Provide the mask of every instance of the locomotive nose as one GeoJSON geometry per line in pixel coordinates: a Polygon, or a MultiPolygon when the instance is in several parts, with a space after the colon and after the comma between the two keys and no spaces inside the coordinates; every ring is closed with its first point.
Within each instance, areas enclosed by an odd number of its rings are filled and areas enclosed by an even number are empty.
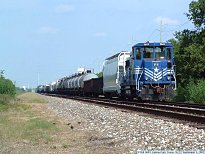
{"type": "Polygon", "coordinates": [[[162,61],[146,61],[145,64],[144,79],[147,81],[149,81],[153,83],[153,82],[157,82],[158,84],[158,82],[168,80],[166,79],[167,71],[167,64],[166,60],[162,61]]]}

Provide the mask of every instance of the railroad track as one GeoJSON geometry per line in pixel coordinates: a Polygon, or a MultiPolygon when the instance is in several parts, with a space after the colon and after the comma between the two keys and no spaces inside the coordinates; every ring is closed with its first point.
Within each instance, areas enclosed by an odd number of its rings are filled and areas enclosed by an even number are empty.
{"type": "Polygon", "coordinates": [[[85,97],[74,96],[60,95],[50,95],[48,96],[60,97],[77,100],[80,101],[92,103],[111,107],[118,108],[125,110],[128,110],[140,112],[147,113],[151,115],[155,115],[169,118],[176,119],[181,122],[186,123],[192,126],[199,128],[205,128],[205,105],[195,104],[167,102],[140,102],[124,100],[125,101],[114,99],[97,98],[85,97]]]}

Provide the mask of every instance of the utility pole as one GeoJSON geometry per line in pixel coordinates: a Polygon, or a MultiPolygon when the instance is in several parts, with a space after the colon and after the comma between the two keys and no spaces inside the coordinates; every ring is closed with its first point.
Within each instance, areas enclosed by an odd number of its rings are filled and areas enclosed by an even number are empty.
{"type": "Polygon", "coordinates": [[[162,19],[160,22],[160,44],[162,41],[162,31],[163,33],[162,26],[162,19]]]}
{"type": "Polygon", "coordinates": [[[133,46],[136,40],[135,40],[133,36],[131,38],[131,45],[129,42],[129,45],[133,46]]]}
{"type": "Polygon", "coordinates": [[[134,39],[132,35],[132,45],[134,45],[134,39]]]}
{"type": "Polygon", "coordinates": [[[3,78],[4,78],[4,71],[6,70],[0,70],[0,77],[3,78]]]}
{"type": "Polygon", "coordinates": [[[37,86],[39,86],[39,71],[37,74],[37,86]]]}

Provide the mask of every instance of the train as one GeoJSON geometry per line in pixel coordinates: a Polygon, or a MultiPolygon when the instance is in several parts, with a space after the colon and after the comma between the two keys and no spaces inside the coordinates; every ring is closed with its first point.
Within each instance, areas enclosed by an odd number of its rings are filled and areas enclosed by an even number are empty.
{"type": "Polygon", "coordinates": [[[174,59],[174,49],[172,43],[152,42],[147,42],[143,43],[138,43],[133,46],[131,52],[127,51],[122,51],[105,59],[103,64],[102,77],[99,77],[90,70],[83,68],[78,69],[77,73],[67,77],[64,77],[58,80],[46,85],[40,85],[36,88],[38,93],[45,93],[56,94],[71,95],[90,96],[94,97],[103,96],[107,98],[118,97],[123,99],[152,100],[169,100],[173,98],[175,93],[176,87],[176,67],[174,59]]]}

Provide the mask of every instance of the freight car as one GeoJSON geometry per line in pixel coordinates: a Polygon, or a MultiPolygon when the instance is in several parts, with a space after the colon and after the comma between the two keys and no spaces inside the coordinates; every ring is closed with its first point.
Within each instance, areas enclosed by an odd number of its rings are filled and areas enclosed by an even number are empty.
{"type": "Polygon", "coordinates": [[[125,71],[125,62],[130,56],[130,52],[124,51],[121,52],[116,54],[106,59],[105,60],[103,67],[103,92],[106,97],[119,96],[120,96],[121,92],[121,85],[123,81],[123,78],[126,72],[125,71]]]}
{"type": "Polygon", "coordinates": [[[36,88],[36,92],[39,93],[44,93],[44,85],[40,85],[36,88]]]}
{"type": "Polygon", "coordinates": [[[101,77],[99,78],[95,78],[85,81],[84,80],[84,85],[83,92],[85,96],[94,96],[96,97],[100,95],[103,95],[103,89],[102,91],[103,85],[103,78],[101,77]]]}
{"type": "MultiPolygon", "coordinates": [[[[44,86],[38,86],[37,88],[37,92],[42,93],[60,94],[73,95],[84,95],[84,89],[85,91],[84,84],[87,80],[96,79],[98,79],[98,76],[92,73],[91,70],[88,70],[80,68],[77,73],[68,77],[65,77],[60,79],[56,81],[44,86]]],[[[95,91],[98,92],[100,91],[95,91]]],[[[95,81],[94,83],[96,83],[95,81]]]]}

